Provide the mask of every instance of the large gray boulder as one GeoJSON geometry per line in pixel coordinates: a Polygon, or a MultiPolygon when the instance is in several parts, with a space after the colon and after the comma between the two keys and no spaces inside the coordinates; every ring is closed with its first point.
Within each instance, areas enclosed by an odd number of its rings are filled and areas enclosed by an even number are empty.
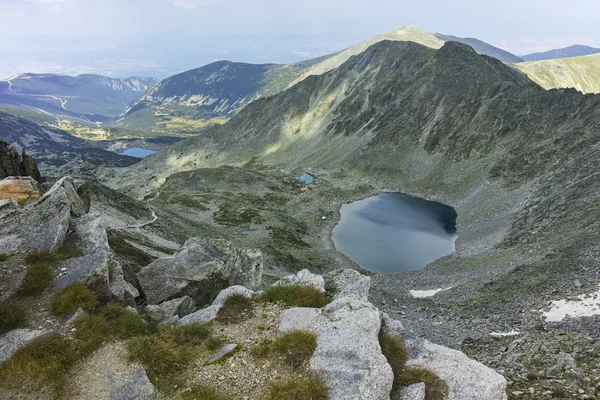
{"type": "Polygon", "coordinates": [[[249,298],[253,297],[255,294],[255,292],[243,286],[238,285],[232,286],[221,291],[212,303],[212,305],[223,305],[229,296],[235,294],[241,294],[249,298]]]}
{"type": "Polygon", "coordinates": [[[194,323],[205,324],[214,320],[217,316],[218,312],[222,306],[220,305],[212,305],[210,306],[192,313],[185,316],[176,321],[179,325],[185,326],[194,323]]]}
{"type": "MultiPolygon", "coordinates": [[[[84,184],[78,183],[72,178],[67,175],[56,182],[49,191],[44,194],[40,200],[41,203],[46,199],[60,193],[63,195],[69,205],[71,214],[75,217],[79,217],[87,213],[90,208],[89,202],[86,204],[80,197],[76,186],[86,185],[84,184]]],[[[89,185],[88,187],[88,193],[89,191],[89,185]]]]}
{"type": "Polygon", "coordinates": [[[317,336],[317,347],[310,361],[310,369],[321,375],[327,383],[331,399],[340,400],[378,400],[389,399],[393,381],[392,369],[381,352],[378,337],[381,326],[381,315],[378,309],[371,304],[354,297],[343,297],[333,301],[323,309],[296,309],[284,310],[281,314],[279,331],[283,333],[295,329],[314,331],[317,336]]]}
{"type": "Polygon", "coordinates": [[[257,287],[262,278],[263,263],[262,256],[259,250],[241,250],[236,248],[228,242],[222,241],[213,241],[197,238],[192,238],[185,243],[173,256],[156,260],[141,270],[137,275],[139,282],[149,304],[158,304],[167,300],[186,295],[192,297],[197,304],[209,304],[218,291],[231,285],[241,285],[251,288],[257,287]]]}
{"type": "Polygon", "coordinates": [[[49,334],[50,332],[46,330],[17,329],[6,333],[0,337],[0,363],[7,360],[20,349],[33,341],[49,334]]]}
{"type": "Polygon", "coordinates": [[[222,290],[216,297],[210,306],[199,310],[193,313],[187,315],[177,320],[168,321],[182,325],[187,325],[193,323],[205,324],[212,321],[216,318],[219,311],[228,297],[233,294],[242,294],[248,297],[252,297],[255,293],[245,287],[237,285],[222,290]]]}
{"type": "Polygon", "coordinates": [[[118,374],[112,373],[107,376],[107,378],[111,386],[109,397],[110,400],[148,400],[155,399],[157,394],[156,390],[150,381],[145,371],[141,366],[130,372],[118,374]]]}
{"type": "Polygon", "coordinates": [[[352,269],[340,269],[327,273],[324,277],[325,283],[325,287],[328,293],[332,294],[334,299],[342,298],[347,296],[351,296],[362,300],[367,301],[370,288],[370,284],[371,278],[361,274],[357,271],[352,269]]]}
{"type": "Polygon", "coordinates": [[[158,305],[147,305],[146,310],[151,319],[158,321],[162,321],[167,318],[176,316],[181,317],[185,316],[193,312],[195,308],[195,304],[192,298],[188,296],[183,297],[164,302],[158,305]]]}
{"type": "Polygon", "coordinates": [[[50,191],[36,203],[14,212],[0,213],[0,253],[7,253],[33,251],[53,251],[62,246],[68,231],[72,213],[70,194],[61,186],[55,185],[50,191]]]}
{"type": "Polygon", "coordinates": [[[411,356],[407,364],[414,367],[422,367],[434,373],[448,385],[449,391],[448,400],[507,400],[506,392],[507,382],[505,378],[493,370],[478,362],[469,358],[462,352],[432,343],[426,340],[407,341],[407,348],[411,356]]]}
{"type": "Polygon", "coordinates": [[[228,280],[230,285],[240,285],[252,289],[256,289],[261,285],[263,270],[263,255],[261,251],[257,249],[239,249],[229,245],[230,252],[226,262],[226,269],[230,271],[230,276],[228,280]]]}
{"type": "Polygon", "coordinates": [[[53,290],[59,290],[74,282],[82,282],[96,290],[103,297],[111,298],[120,302],[135,305],[135,298],[140,296],[138,290],[124,279],[123,269],[109,245],[106,230],[103,225],[101,218],[96,214],[90,213],[72,221],[71,225],[72,233],[69,237],[70,241],[81,251],[82,256],[70,259],[60,263],[56,266],[62,272],[53,285],[53,290]]]}
{"type": "Polygon", "coordinates": [[[403,388],[400,393],[399,400],[426,400],[426,387],[425,383],[417,383],[403,388]]]}
{"type": "Polygon", "coordinates": [[[308,269],[303,269],[295,274],[289,275],[284,277],[280,280],[276,282],[273,286],[283,285],[286,286],[292,285],[293,286],[307,286],[315,288],[323,292],[325,291],[325,281],[323,276],[311,273],[308,269]]]}

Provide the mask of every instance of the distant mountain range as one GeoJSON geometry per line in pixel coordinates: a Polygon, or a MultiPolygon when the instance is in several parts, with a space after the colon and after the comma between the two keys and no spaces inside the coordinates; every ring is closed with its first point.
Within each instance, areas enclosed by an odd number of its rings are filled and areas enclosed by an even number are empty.
{"type": "MultiPolygon", "coordinates": [[[[96,75],[80,75],[76,77],[47,74],[21,74],[6,81],[0,81],[0,106],[16,108],[23,111],[15,115],[46,124],[49,117],[71,119],[88,127],[49,123],[68,130],[81,137],[141,137],[195,134],[213,125],[224,123],[252,101],[280,93],[311,75],[320,75],[340,66],[352,56],[360,54],[374,44],[384,40],[414,42],[436,50],[451,41],[466,44],[480,54],[490,56],[516,67],[545,89],[573,87],[585,93],[600,93],[600,68],[596,59],[589,57],[572,58],[567,61],[538,61],[542,64],[524,62],[522,58],[477,39],[426,32],[412,25],[407,25],[388,33],[375,36],[339,52],[293,64],[254,64],[224,61],[219,61],[169,77],[159,82],[152,78],[115,79],[96,75]],[[102,122],[102,131],[91,134],[87,131],[102,122]],[[30,113],[36,112],[39,118],[30,113]]],[[[548,57],[580,54],[596,50],[585,46],[573,46],[569,48],[524,57],[548,57]]]]}
{"type": "Polygon", "coordinates": [[[544,52],[525,55],[521,57],[524,61],[534,61],[556,59],[563,58],[584,56],[593,54],[600,53],[600,48],[595,48],[583,45],[574,45],[564,48],[551,50],[544,52]]]}
{"type": "Polygon", "coordinates": [[[160,132],[194,133],[216,123],[222,123],[233,116],[236,112],[255,99],[275,94],[290,87],[311,75],[319,75],[338,67],[352,56],[359,54],[375,43],[385,40],[414,42],[436,49],[441,48],[446,41],[458,41],[472,46],[478,53],[491,56],[505,62],[518,62],[522,61],[519,57],[476,39],[450,36],[426,32],[412,25],[406,25],[392,32],[372,37],[340,52],[298,63],[285,65],[271,64],[260,65],[222,61],[176,75],[162,81],[153,87],[130,106],[118,121],[116,126],[133,130],[152,130],[160,132]]]}
{"type": "Polygon", "coordinates": [[[30,110],[51,115],[55,117],[64,117],[93,122],[103,122],[118,115],[134,100],[151,86],[159,82],[154,78],[138,78],[116,79],[98,75],[79,75],[74,77],[70,76],[50,74],[31,74],[27,73],[17,75],[5,81],[0,81],[0,105],[30,110]]]}

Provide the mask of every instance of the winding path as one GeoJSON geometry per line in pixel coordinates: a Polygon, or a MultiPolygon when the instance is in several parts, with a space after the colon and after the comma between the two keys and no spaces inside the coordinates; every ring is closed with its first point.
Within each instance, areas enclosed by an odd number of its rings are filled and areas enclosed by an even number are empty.
{"type": "Polygon", "coordinates": [[[134,229],[140,229],[153,223],[157,221],[158,217],[153,209],[151,209],[152,215],[152,220],[143,223],[130,225],[124,227],[116,228],[115,229],[115,230],[134,229]]]}

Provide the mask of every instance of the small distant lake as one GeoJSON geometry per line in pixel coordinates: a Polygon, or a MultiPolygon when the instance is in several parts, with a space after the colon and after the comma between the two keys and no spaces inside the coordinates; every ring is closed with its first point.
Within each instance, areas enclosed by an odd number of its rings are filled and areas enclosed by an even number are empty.
{"type": "Polygon", "coordinates": [[[124,155],[140,158],[144,158],[153,154],[157,153],[157,151],[145,149],[137,147],[127,149],[119,154],[124,155]]]}
{"type": "Polygon", "coordinates": [[[453,208],[442,204],[399,193],[383,193],[366,199],[341,206],[341,220],[334,229],[332,236],[336,249],[350,258],[366,269],[379,272],[396,272],[419,269],[439,258],[454,252],[456,236],[456,213],[453,208]]]}

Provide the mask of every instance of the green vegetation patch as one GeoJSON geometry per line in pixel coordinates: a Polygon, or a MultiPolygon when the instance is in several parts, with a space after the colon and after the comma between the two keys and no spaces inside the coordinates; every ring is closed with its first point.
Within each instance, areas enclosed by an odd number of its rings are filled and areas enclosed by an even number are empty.
{"type": "Polygon", "coordinates": [[[403,386],[407,386],[418,383],[424,382],[426,386],[426,400],[443,400],[447,398],[448,394],[448,388],[447,384],[432,372],[424,368],[418,367],[409,367],[406,364],[408,358],[405,346],[399,338],[388,334],[381,331],[379,335],[379,341],[383,355],[385,356],[392,369],[394,376],[393,391],[399,390],[403,386]]]}
{"type": "Polygon", "coordinates": [[[227,324],[238,323],[248,319],[254,316],[254,303],[252,299],[240,293],[233,293],[227,297],[221,308],[218,311],[216,319],[219,322],[227,324]]]}
{"type": "Polygon", "coordinates": [[[277,286],[273,286],[267,289],[259,296],[258,300],[263,302],[280,303],[289,308],[294,307],[304,307],[321,308],[328,304],[331,300],[324,293],[315,288],[307,286],[297,286],[291,285],[289,286],[279,285],[277,286]]]}
{"type": "Polygon", "coordinates": [[[261,215],[259,211],[255,209],[249,208],[239,210],[235,208],[228,204],[222,204],[218,211],[214,212],[213,217],[216,222],[223,225],[232,226],[237,226],[251,224],[255,219],[260,219],[261,215]]]}
{"type": "Polygon", "coordinates": [[[305,364],[312,356],[317,346],[317,342],[316,335],[311,332],[300,330],[293,330],[280,336],[274,341],[270,340],[266,340],[260,343],[251,350],[251,354],[258,358],[264,358],[275,352],[283,356],[286,363],[294,368],[298,368],[305,364]]]}
{"type": "Polygon", "coordinates": [[[53,267],[58,262],[81,256],[82,252],[73,246],[66,245],[53,252],[45,251],[29,253],[24,259],[28,266],[26,274],[19,290],[19,293],[26,296],[39,295],[53,284],[55,271],[53,267]]]}
{"type": "Polygon", "coordinates": [[[98,299],[96,294],[85,285],[81,283],[72,283],[57,293],[55,295],[51,301],[50,308],[50,312],[57,317],[64,317],[74,312],[81,307],[84,311],[91,312],[98,306],[98,299]]]}
{"type": "Polygon", "coordinates": [[[52,335],[35,340],[16,352],[10,359],[0,365],[0,386],[20,388],[24,386],[33,386],[46,385],[57,390],[64,386],[69,371],[79,359],[79,355],[76,349],[74,341],[64,338],[59,335],[52,335]]]}
{"type": "Polygon", "coordinates": [[[7,332],[11,330],[22,328],[27,325],[27,318],[26,311],[19,307],[10,305],[6,305],[0,304],[0,334],[7,332]]]}
{"type": "Polygon", "coordinates": [[[179,383],[183,372],[202,351],[206,348],[215,346],[216,341],[211,339],[211,328],[207,325],[192,324],[185,326],[172,326],[160,327],[158,331],[152,335],[137,337],[128,342],[128,360],[134,362],[138,362],[144,366],[151,381],[156,385],[159,390],[169,391],[179,383]]]}
{"type": "Polygon", "coordinates": [[[109,304],[99,309],[96,314],[88,314],[76,320],[75,325],[76,330],[75,337],[77,339],[79,352],[83,355],[91,354],[94,350],[98,349],[101,345],[110,341],[127,339],[133,337],[148,334],[151,329],[149,324],[139,315],[116,304],[109,304]]]}
{"type": "Polygon", "coordinates": [[[3,262],[8,260],[9,256],[6,254],[0,254],[0,262],[3,262]]]}
{"type": "Polygon", "coordinates": [[[58,335],[47,336],[34,341],[16,353],[8,360],[0,366],[0,387],[15,387],[21,392],[33,390],[38,386],[46,386],[56,391],[60,391],[64,384],[70,369],[80,360],[89,355],[106,342],[125,339],[136,336],[148,334],[150,330],[149,324],[138,315],[117,304],[110,304],[95,310],[93,314],[87,314],[77,319],[74,325],[76,329],[73,339],[68,339],[58,335]]]}
{"type": "Polygon", "coordinates": [[[320,378],[316,376],[313,376],[308,378],[290,380],[272,383],[269,388],[269,395],[267,396],[267,400],[327,400],[329,397],[327,386],[325,382],[320,378]]]}
{"type": "Polygon", "coordinates": [[[269,234],[274,242],[283,245],[288,245],[299,248],[308,248],[311,246],[300,237],[300,233],[292,230],[281,227],[269,227],[269,234]]]}

